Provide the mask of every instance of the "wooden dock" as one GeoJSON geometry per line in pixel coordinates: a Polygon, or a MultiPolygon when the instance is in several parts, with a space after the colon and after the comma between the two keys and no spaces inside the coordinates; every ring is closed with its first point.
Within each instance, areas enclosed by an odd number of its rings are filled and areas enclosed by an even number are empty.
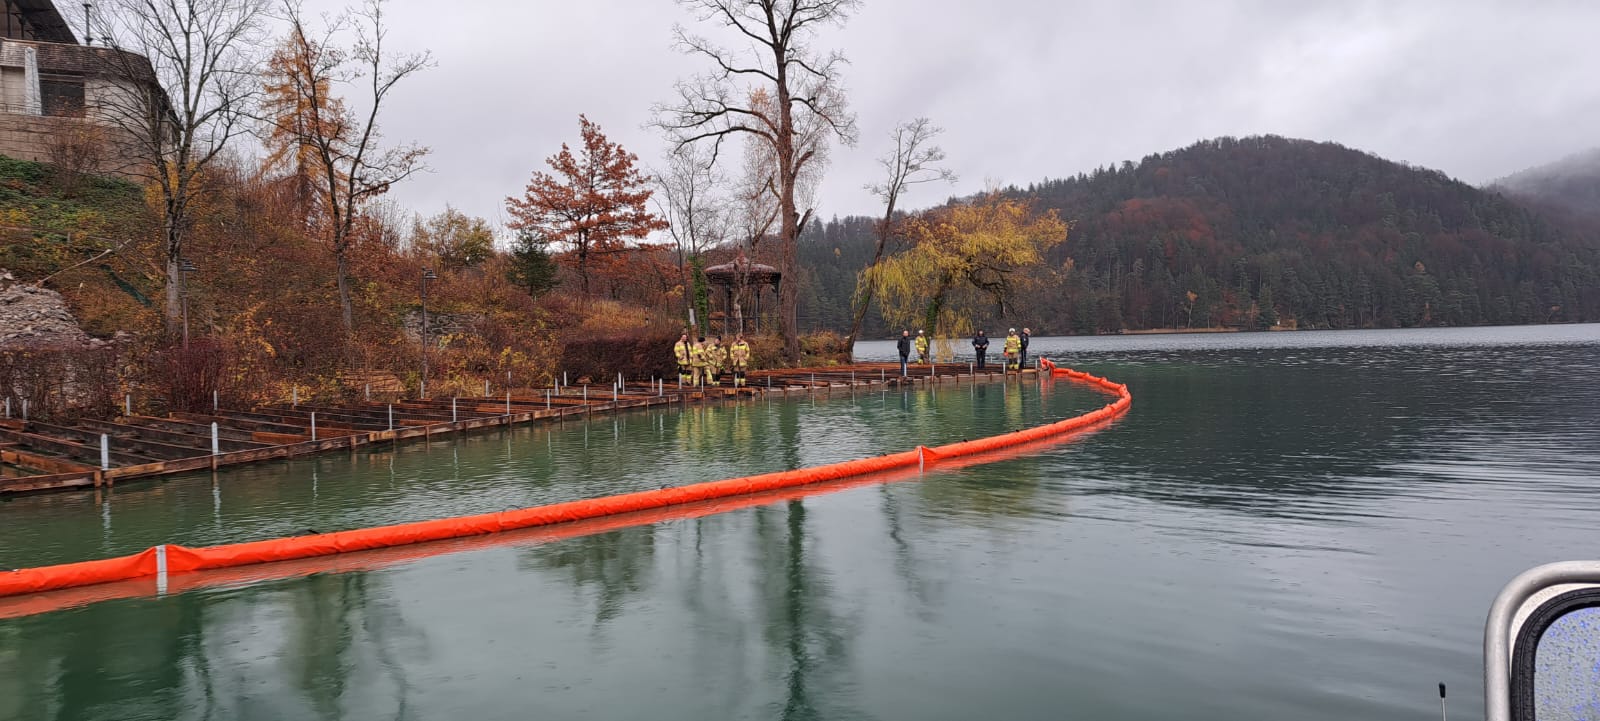
{"type": "MultiPolygon", "coordinates": [[[[570,416],[620,412],[632,409],[769,396],[786,397],[861,391],[905,385],[984,382],[1004,379],[999,363],[976,373],[966,364],[913,365],[908,376],[900,379],[898,363],[866,363],[831,367],[750,371],[745,388],[719,387],[679,388],[676,382],[628,382],[617,392],[610,384],[512,390],[500,397],[438,398],[340,404],[277,403],[247,409],[214,408],[210,413],[175,413],[168,417],[126,416],[109,421],[83,420],[69,426],[15,418],[0,419],[0,494],[93,489],[128,481],[340,450],[357,451],[361,446],[560,419],[570,416]]],[[[1031,368],[1020,375],[1034,376],[1031,368]]]]}

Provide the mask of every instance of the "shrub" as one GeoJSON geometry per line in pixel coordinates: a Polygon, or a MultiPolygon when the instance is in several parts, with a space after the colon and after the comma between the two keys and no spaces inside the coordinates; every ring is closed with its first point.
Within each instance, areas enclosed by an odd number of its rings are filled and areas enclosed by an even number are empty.
{"type": "Polygon", "coordinates": [[[672,347],[679,337],[677,332],[657,328],[626,335],[620,334],[576,338],[564,344],[560,367],[574,383],[585,377],[598,384],[613,379],[618,372],[630,379],[663,378],[675,377],[677,371],[672,347]]]}
{"type": "Polygon", "coordinates": [[[35,420],[56,421],[84,417],[106,418],[115,415],[119,407],[119,354],[114,347],[93,349],[52,349],[0,351],[0,398],[10,399],[12,417],[20,417],[24,399],[28,402],[28,417],[35,420]]]}

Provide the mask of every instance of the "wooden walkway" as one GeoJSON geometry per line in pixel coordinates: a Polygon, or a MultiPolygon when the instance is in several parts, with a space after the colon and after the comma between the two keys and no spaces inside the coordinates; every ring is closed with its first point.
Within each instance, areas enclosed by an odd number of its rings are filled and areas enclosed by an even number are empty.
{"type": "Polygon", "coordinates": [[[69,426],[15,418],[0,419],[0,494],[92,489],[127,481],[340,450],[355,451],[367,445],[560,419],[567,417],[667,405],[712,402],[741,398],[804,395],[885,388],[907,384],[982,382],[1003,379],[998,363],[978,373],[965,364],[913,365],[907,378],[898,378],[898,363],[869,363],[834,367],[750,371],[746,388],[716,387],[679,389],[676,383],[627,382],[618,393],[611,385],[513,390],[501,397],[407,400],[330,405],[311,403],[265,405],[245,410],[218,408],[209,413],[175,413],[168,417],[125,416],[112,421],[85,420],[69,426]]]}

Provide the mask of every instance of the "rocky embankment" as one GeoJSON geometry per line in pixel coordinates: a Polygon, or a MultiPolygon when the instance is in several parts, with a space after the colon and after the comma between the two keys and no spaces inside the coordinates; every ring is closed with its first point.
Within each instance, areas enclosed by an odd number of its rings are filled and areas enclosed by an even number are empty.
{"type": "Polygon", "coordinates": [[[0,350],[87,348],[100,345],[79,327],[62,296],[55,291],[17,283],[9,273],[0,269],[0,350]]]}

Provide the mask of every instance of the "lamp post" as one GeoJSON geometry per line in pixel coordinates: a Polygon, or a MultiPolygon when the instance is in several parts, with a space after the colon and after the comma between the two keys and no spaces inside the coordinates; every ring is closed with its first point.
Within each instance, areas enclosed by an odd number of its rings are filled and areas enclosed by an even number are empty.
{"type": "Polygon", "coordinates": [[[183,348],[186,352],[189,347],[189,323],[188,306],[187,283],[186,278],[188,274],[195,272],[199,269],[188,258],[180,258],[179,262],[180,278],[180,295],[182,299],[183,348]]]}
{"type": "Polygon", "coordinates": [[[421,276],[421,304],[422,326],[421,330],[422,348],[422,365],[421,396],[423,400],[427,398],[426,386],[429,375],[428,360],[428,339],[429,333],[426,303],[428,281],[438,279],[433,269],[423,269],[421,276]]]}

